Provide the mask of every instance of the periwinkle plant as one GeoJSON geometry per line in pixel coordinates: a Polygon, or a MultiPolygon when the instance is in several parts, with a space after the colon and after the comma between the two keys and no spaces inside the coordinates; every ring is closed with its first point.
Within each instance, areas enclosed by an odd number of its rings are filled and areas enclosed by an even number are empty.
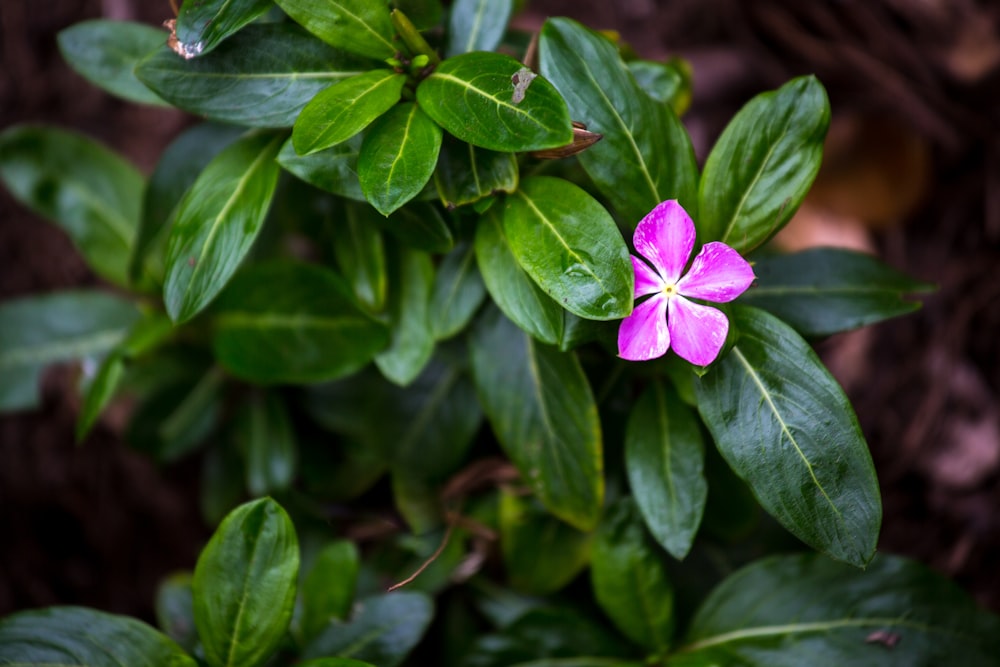
{"type": "Polygon", "coordinates": [[[157,601],[160,631],[136,620],[71,606],[21,612],[0,621],[0,664],[393,666],[431,664],[466,666],[996,664],[1000,624],[940,577],[904,559],[874,555],[882,513],[872,461],[849,402],[807,341],[914,310],[905,295],[928,288],[866,256],[832,248],[777,256],[766,243],[796,212],[819,168],[830,111],[822,84],[807,76],[755,97],[733,118],[700,170],[679,115],[691,93],[683,65],[632,59],[629,49],[569,19],[549,19],[534,37],[507,28],[512,0],[288,0],[187,0],[170,33],[126,22],[90,21],[63,31],[59,43],[68,62],[96,85],[135,103],[173,105],[205,120],[176,137],[149,178],[92,140],[47,126],[18,126],[0,134],[0,177],[16,199],[64,229],[96,274],[116,288],[32,296],[0,305],[0,409],[34,408],[39,374],[49,362],[87,360],[78,435],[82,439],[118,393],[137,399],[125,438],[163,464],[199,453],[205,519],[221,524],[192,572],[167,579],[157,601]],[[819,553],[787,555],[791,534],[819,553]]]}

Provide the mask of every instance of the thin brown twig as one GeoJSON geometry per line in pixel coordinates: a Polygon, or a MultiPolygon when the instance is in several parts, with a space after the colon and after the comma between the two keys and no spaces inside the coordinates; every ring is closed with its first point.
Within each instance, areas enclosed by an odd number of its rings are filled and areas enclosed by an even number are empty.
{"type": "Polygon", "coordinates": [[[412,582],[432,564],[443,552],[449,541],[455,525],[454,521],[450,521],[443,538],[437,549],[429,558],[425,560],[415,572],[403,580],[389,587],[386,592],[392,592],[412,582]]]}

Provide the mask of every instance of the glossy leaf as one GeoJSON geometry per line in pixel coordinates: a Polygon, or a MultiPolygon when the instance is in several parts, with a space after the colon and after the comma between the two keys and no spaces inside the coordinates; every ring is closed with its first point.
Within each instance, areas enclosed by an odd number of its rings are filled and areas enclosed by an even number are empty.
{"type": "Polygon", "coordinates": [[[91,83],[120,98],[136,103],[162,106],[167,104],[135,77],[134,68],[145,56],[165,43],[166,35],[163,30],[143,24],[125,21],[95,19],[78,23],[61,31],[57,38],[59,49],[66,63],[91,83]]]}
{"type": "Polygon", "coordinates": [[[626,245],[612,217],[594,198],[577,186],[565,180],[550,177],[536,176],[525,179],[516,193],[506,199],[503,212],[504,233],[519,264],[546,293],[567,310],[585,319],[608,320],[626,317],[632,311],[634,274],[626,245]]]}
{"type": "Polygon", "coordinates": [[[416,202],[402,208],[388,218],[381,221],[382,226],[400,241],[404,245],[414,249],[437,253],[447,253],[454,247],[454,238],[451,229],[437,207],[424,202],[416,202]]]}
{"type": "Polygon", "coordinates": [[[420,373],[430,359],[433,352],[434,340],[431,336],[428,315],[429,300],[434,278],[433,264],[427,254],[419,251],[398,247],[391,250],[389,257],[389,295],[388,308],[391,337],[389,346],[375,357],[376,364],[383,375],[392,382],[404,386],[413,381],[420,373]]]}
{"type": "Polygon", "coordinates": [[[549,511],[579,529],[590,530],[595,526],[600,514],[604,493],[601,431],[595,402],[589,384],[575,355],[538,343],[495,310],[490,310],[478,322],[473,332],[471,356],[474,380],[482,406],[501,445],[536,495],[549,511]]]}
{"type": "Polygon", "coordinates": [[[434,338],[440,340],[456,335],[466,327],[485,297],[485,288],[476,266],[474,250],[471,244],[462,244],[444,258],[436,275],[429,306],[429,322],[434,338]]]}
{"type": "Polygon", "coordinates": [[[209,53],[225,39],[273,7],[271,0],[184,0],[177,15],[175,30],[177,42],[175,49],[179,54],[188,59],[209,53]]]}
{"type": "Polygon", "coordinates": [[[78,290],[16,299],[0,304],[0,411],[12,411],[32,408],[38,405],[41,373],[49,364],[85,358],[93,363],[125,338],[130,326],[138,319],[139,314],[134,305],[120,298],[104,292],[78,290]]]}
{"type": "Polygon", "coordinates": [[[736,345],[695,382],[698,408],[719,449],[733,470],[749,484],[762,506],[802,541],[834,558],[862,568],[873,556],[882,515],[878,484],[871,459],[856,418],[846,396],[812,350],[790,327],[768,313],[747,307],[733,308],[733,326],[740,332],[736,345]]]}
{"type": "Polygon", "coordinates": [[[237,275],[217,303],[213,347],[217,359],[233,375],[257,383],[302,383],[329,380],[354,372],[369,362],[389,342],[385,327],[357,308],[340,276],[318,266],[290,261],[278,261],[253,266],[237,275]]]}
{"type": "Polygon", "coordinates": [[[572,142],[572,128],[566,104],[552,85],[542,77],[534,78],[520,102],[513,102],[515,85],[512,80],[524,67],[511,57],[496,53],[474,52],[444,60],[417,88],[417,100],[421,108],[439,125],[458,139],[480,147],[496,151],[511,152],[529,151],[562,146],[572,142]]]}
{"type": "Polygon", "coordinates": [[[357,134],[399,101],[406,76],[387,69],[375,69],[344,80],[322,91],[305,106],[295,122],[292,139],[296,152],[302,156],[339,144],[357,134]]]}
{"type": "Polygon", "coordinates": [[[302,634],[307,641],[313,639],[333,620],[346,620],[349,615],[354,598],[359,566],[359,556],[357,546],[349,540],[338,540],[328,544],[319,552],[313,565],[305,579],[301,593],[303,607],[302,634]]]}
{"type": "Polygon", "coordinates": [[[442,140],[441,129],[415,104],[411,102],[399,104],[370,126],[363,142],[358,160],[358,174],[362,191],[369,202],[384,216],[388,216],[420,193],[433,174],[442,140]]]}
{"type": "Polygon", "coordinates": [[[0,664],[28,667],[46,667],[54,665],[97,667],[194,667],[198,664],[172,640],[139,620],[80,607],[64,606],[18,612],[0,620],[0,664]]]}
{"type": "Polygon", "coordinates": [[[194,616],[207,661],[213,667],[253,667],[266,661],[281,643],[290,622],[295,597],[299,563],[298,543],[294,527],[285,511],[269,497],[241,505],[225,518],[199,556],[193,577],[194,616]]]}
{"type": "Polygon", "coordinates": [[[138,225],[144,178],[132,165],[103,146],[84,136],[44,126],[21,125],[6,129],[0,136],[0,179],[15,198],[35,213],[53,222],[67,233],[92,270],[103,278],[120,285],[128,285],[127,268],[138,225]]]}
{"type": "Polygon", "coordinates": [[[655,101],[644,93],[610,41],[569,19],[559,18],[547,20],[540,34],[539,46],[540,72],[548,78],[564,97],[574,120],[583,122],[589,130],[603,135],[603,139],[578,155],[580,163],[601,192],[612,204],[622,220],[633,226],[660,202],[676,198],[696,220],[697,167],[689,136],[668,105],[655,101]]]}
{"type": "Polygon", "coordinates": [[[479,148],[445,136],[435,172],[435,184],[442,203],[449,209],[478,201],[485,197],[503,192],[510,193],[516,190],[518,183],[518,168],[515,156],[510,153],[502,153],[479,148]]]}
{"type": "Polygon", "coordinates": [[[326,0],[319,4],[312,0],[276,0],[277,4],[295,21],[328,44],[365,56],[380,60],[392,57],[397,49],[393,42],[393,30],[387,3],[382,0],[326,0]]]}
{"type": "Polygon", "coordinates": [[[692,97],[692,88],[690,64],[678,58],[673,58],[666,62],[635,60],[628,61],[627,66],[641,88],[656,101],[668,104],[679,118],[690,105],[692,97]]]}
{"type": "Polygon", "coordinates": [[[423,593],[411,592],[398,592],[385,595],[374,596],[360,600],[350,621],[345,623],[333,622],[313,641],[304,648],[303,657],[307,659],[323,656],[337,656],[343,658],[352,658],[383,667],[397,667],[423,636],[433,616],[434,607],[432,599],[423,593]]]}
{"type": "Polygon", "coordinates": [[[653,382],[643,393],[630,413],[625,439],[625,463],[631,489],[637,505],[650,531],[659,543],[676,558],[683,559],[690,549],[700,524],[707,496],[707,486],[704,474],[704,445],[697,419],[672,391],[667,390],[661,383],[653,382]]]}
{"type": "Polygon", "coordinates": [[[562,589],[585,568],[590,558],[591,535],[580,531],[546,513],[541,506],[534,505],[530,499],[524,499],[512,492],[502,492],[499,511],[500,539],[506,573],[513,587],[523,592],[538,595],[547,595],[562,589]]]}
{"type": "Polygon", "coordinates": [[[513,0],[456,0],[452,5],[449,17],[448,42],[445,54],[449,57],[476,51],[493,51],[501,42],[513,9],[513,0]]]}
{"type": "Polygon", "coordinates": [[[225,148],[242,135],[243,128],[212,123],[204,123],[193,127],[180,134],[162,153],[151,176],[143,198],[142,214],[129,267],[129,273],[133,281],[138,280],[148,256],[155,264],[155,279],[162,281],[164,248],[171,221],[171,214],[187,190],[195,181],[203,169],[225,148]]]}
{"type": "Polygon", "coordinates": [[[591,579],[595,596],[604,611],[622,633],[649,651],[661,654],[670,646],[674,628],[674,591],[659,549],[648,536],[642,517],[631,498],[623,498],[606,514],[596,535],[591,562],[591,579]]]}
{"type": "Polygon", "coordinates": [[[705,241],[720,240],[745,254],[771,237],[789,221],[801,203],[820,167],[824,142],[830,118],[830,109],[825,90],[814,76],[795,78],[777,90],[756,96],[731,120],[707,158],[698,191],[699,215],[696,219],[701,239],[705,241]]]}
{"type": "Polygon", "coordinates": [[[288,409],[277,394],[267,393],[262,396],[258,394],[250,397],[238,414],[237,427],[245,455],[246,487],[252,496],[257,497],[286,490],[294,478],[297,465],[297,444],[288,409]]]}
{"type": "Polygon", "coordinates": [[[357,174],[357,162],[364,135],[361,133],[333,147],[304,156],[297,155],[290,138],[283,146],[277,159],[282,167],[300,179],[320,189],[352,200],[365,201],[357,174]]]}
{"type": "Polygon", "coordinates": [[[920,564],[897,557],[880,555],[862,572],[815,554],[770,557],[756,562],[731,575],[705,600],[696,614],[682,646],[666,663],[672,667],[725,664],[767,667],[775,665],[900,665],[928,667],[939,665],[991,665],[1000,653],[1000,618],[977,609],[975,603],[955,585],[920,564]]]}
{"type": "Polygon", "coordinates": [[[198,642],[197,631],[194,624],[193,607],[193,597],[191,585],[191,572],[181,572],[172,575],[162,581],[158,586],[154,605],[157,624],[171,638],[186,650],[193,651],[198,642]]]}
{"type": "Polygon", "coordinates": [[[165,46],[138,64],[136,76],[163,99],[182,109],[218,121],[256,127],[290,127],[301,110],[315,95],[332,84],[371,68],[371,63],[321,43],[291,23],[274,23],[247,26],[221,44],[209,55],[186,61],[165,46]]]}
{"type": "Polygon", "coordinates": [[[282,142],[282,137],[269,134],[255,134],[233,143],[209,163],[178,205],[168,241],[164,290],[164,300],[168,314],[177,324],[190,319],[210,303],[231,277],[250,248],[263,223],[276,187],[279,169],[274,160],[282,142]]]}
{"type": "Polygon", "coordinates": [[[500,215],[491,210],[482,217],[477,226],[475,241],[476,259],[485,285],[493,300],[503,313],[523,330],[541,342],[555,345],[559,343],[563,335],[564,310],[533,281],[517,262],[504,231],[500,215]]]}
{"type": "Polygon", "coordinates": [[[883,264],[871,256],[842,249],[828,248],[815,248],[792,254],[760,257],[753,265],[758,282],[744,296],[743,303],[764,309],[779,317],[803,335],[818,337],[860,327],[917,310],[921,304],[904,298],[906,294],[928,291],[934,287],[913,279],[883,264]]]}
{"type": "Polygon", "coordinates": [[[388,287],[388,273],[385,248],[382,237],[377,213],[366,205],[347,204],[344,209],[344,217],[337,223],[333,243],[333,254],[342,273],[347,278],[358,301],[374,312],[382,311],[386,303],[388,287]]]}

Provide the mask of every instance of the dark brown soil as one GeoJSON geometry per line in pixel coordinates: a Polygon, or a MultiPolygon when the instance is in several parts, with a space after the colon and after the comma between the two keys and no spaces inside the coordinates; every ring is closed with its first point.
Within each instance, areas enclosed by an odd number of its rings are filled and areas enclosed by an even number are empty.
{"type": "MultiPolygon", "coordinates": [[[[872,249],[891,264],[939,286],[919,314],[823,342],[821,351],[849,392],[871,446],[882,485],[885,513],[881,550],[912,556],[950,575],[994,611],[1000,607],[1000,413],[1000,346],[1000,283],[994,276],[1000,261],[1000,8],[984,0],[891,0],[820,3],[726,0],[622,1],[550,0],[533,3],[527,22],[549,15],[569,15],[598,28],[615,28],[645,56],[685,55],[694,66],[695,100],[686,120],[702,157],[724,123],[749,96],[802,73],[816,73],[829,90],[835,116],[823,175],[784,241],[789,247],[829,240],[872,249]]],[[[160,470],[122,445],[116,415],[102,422],[82,447],[73,445],[72,370],[59,368],[46,376],[41,409],[0,420],[0,616],[16,609],[59,603],[83,604],[149,618],[154,586],[170,569],[190,567],[207,532],[196,512],[197,465],[160,470]]],[[[28,0],[0,2],[0,127],[24,121],[53,123],[83,131],[126,155],[148,173],[161,149],[185,122],[179,113],[127,105],[102,94],[69,70],[55,48],[56,31],[81,20],[101,16],[158,24],[172,14],[168,0],[49,0],[41,12],[28,0]]],[[[0,299],[96,283],[61,232],[27,213],[0,191],[0,299]]]]}

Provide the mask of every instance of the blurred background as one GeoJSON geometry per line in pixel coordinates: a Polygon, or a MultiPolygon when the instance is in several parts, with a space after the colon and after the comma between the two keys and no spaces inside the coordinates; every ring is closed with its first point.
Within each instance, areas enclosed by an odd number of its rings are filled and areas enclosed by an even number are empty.
{"type": "MultiPolygon", "coordinates": [[[[730,116],[753,95],[806,72],[816,74],[830,93],[833,115],[822,172],[800,212],[776,241],[786,249],[835,244],[874,253],[892,266],[940,287],[915,315],[823,341],[818,349],[853,401],[878,469],[885,511],[880,550],[914,557],[951,577],[994,611],[1000,611],[1000,344],[1000,48],[1000,3],[970,0],[819,0],[804,3],[778,0],[531,0],[516,25],[536,28],[546,16],[569,15],[595,28],[615,30],[646,59],[680,55],[693,66],[694,102],[684,118],[701,160],[730,116]]],[[[0,616],[21,608],[58,604],[82,604],[150,619],[155,586],[171,569],[190,568],[210,528],[202,525],[197,505],[198,461],[159,469],[120,441],[127,406],[108,413],[80,448],[73,443],[78,402],[73,390],[74,369],[63,367],[45,374],[41,409],[0,420],[0,616]]],[[[157,26],[174,15],[169,0],[4,0],[0,5],[0,129],[21,122],[52,123],[88,134],[126,156],[148,175],[166,144],[192,120],[181,112],[122,103],[91,86],[63,63],[55,44],[57,31],[88,18],[135,20],[157,26]]],[[[28,213],[0,190],[0,300],[96,282],[61,231],[28,213]]]]}

